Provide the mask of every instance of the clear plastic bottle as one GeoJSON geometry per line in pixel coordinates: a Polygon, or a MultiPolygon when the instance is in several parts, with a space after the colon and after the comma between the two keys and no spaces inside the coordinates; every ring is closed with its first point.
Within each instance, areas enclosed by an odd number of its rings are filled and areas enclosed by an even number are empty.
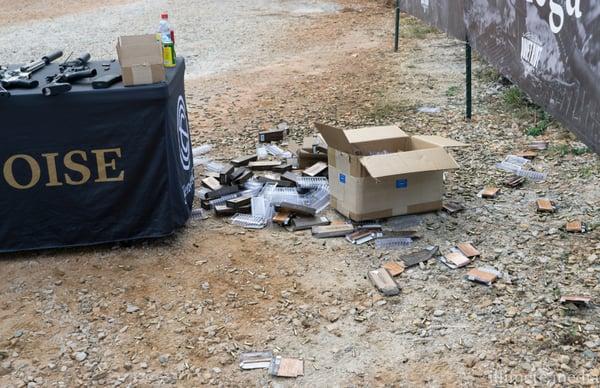
{"type": "Polygon", "coordinates": [[[161,15],[161,19],[159,25],[158,33],[160,34],[160,39],[163,46],[163,53],[164,63],[165,67],[174,67],[176,64],[176,57],[174,43],[174,32],[169,22],[167,12],[163,12],[161,15]]]}

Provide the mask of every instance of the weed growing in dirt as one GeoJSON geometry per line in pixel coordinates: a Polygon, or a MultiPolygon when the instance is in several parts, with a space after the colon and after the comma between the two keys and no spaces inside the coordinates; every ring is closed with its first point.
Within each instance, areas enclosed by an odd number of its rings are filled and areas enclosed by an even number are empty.
{"type": "Polygon", "coordinates": [[[505,91],[503,95],[503,99],[505,104],[512,108],[526,108],[529,104],[526,95],[516,86],[512,86],[505,91]]]}
{"type": "Polygon", "coordinates": [[[385,100],[379,100],[368,115],[369,118],[376,121],[385,121],[398,115],[403,112],[411,111],[415,109],[415,106],[411,104],[402,102],[392,102],[385,100]]]}
{"type": "Polygon", "coordinates": [[[552,152],[561,156],[565,156],[569,154],[575,155],[576,156],[580,156],[590,152],[589,148],[585,147],[571,146],[567,144],[562,144],[552,147],[552,152]]]}
{"type": "Polygon", "coordinates": [[[456,86],[451,86],[447,89],[446,94],[447,97],[452,97],[457,95],[459,90],[460,89],[456,86]]]}
{"type": "Polygon", "coordinates": [[[533,136],[535,137],[544,134],[547,129],[550,125],[552,121],[551,116],[544,111],[540,109],[539,111],[540,115],[540,120],[533,126],[527,129],[526,134],[529,136],[533,136]]]}
{"type": "Polygon", "coordinates": [[[500,78],[500,73],[496,69],[489,65],[484,64],[476,71],[475,75],[481,82],[486,83],[490,83],[498,81],[500,78]]]}
{"type": "Polygon", "coordinates": [[[417,24],[411,25],[405,30],[405,38],[425,39],[429,34],[439,32],[435,28],[422,24],[417,24]]]}

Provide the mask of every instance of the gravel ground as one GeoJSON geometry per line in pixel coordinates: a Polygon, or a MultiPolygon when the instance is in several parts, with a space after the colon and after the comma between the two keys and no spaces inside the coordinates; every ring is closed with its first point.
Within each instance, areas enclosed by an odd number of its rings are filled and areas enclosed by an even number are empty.
{"type": "MultiPolygon", "coordinates": [[[[369,245],[355,247],[342,239],[316,240],[307,233],[292,233],[276,228],[248,232],[217,218],[194,220],[173,238],[133,245],[5,255],[0,263],[0,386],[294,386],[505,386],[509,385],[600,386],[600,327],[597,308],[582,309],[557,303],[560,295],[579,292],[600,301],[600,163],[597,155],[579,152],[581,144],[554,122],[541,137],[532,138],[524,134],[537,120],[527,105],[507,106],[498,77],[484,64],[476,62],[474,121],[466,123],[462,112],[463,45],[432,32],[411,18],[403,18],[401,53],[391,52],[392,13],[373,1],[340,1],[334,13],[293,12],[292,2],[272,2],[267,8],[242,7],[245,23],[237,25],[252,47],[264,48],[245,60],[251,51],[241,43],[233,52],[211,54],[215,57],[232,59],[217,71],[200,71],[186,84],[194,144],[211,143],[216,146],[209,156],[221,161],[254,149],[257,132],[285,120],[290,126],[293,140],[313,132],[314,121],[325,121],[347,127],[395,123],[409,133],[445,135],[470,144],[468,148],[452,151],[462,168],[448,175],[446,197],[466,204],[467,210],[452,217],[443,212],[421,215],[418,230],[423,238],[401,252],[382,252],[369,245]],[[439,245],[444,252],[460,241],[471,241],[483,253],[476,266],[490,265],[505,274],[492,288],[465,281],[465,270],[452,271],[434,259],[397,277],[403,292],[398,296],[384,299],[367,280],[365,273],[402,254],[429,245],[439,245]],[[528,142],[543,139],[551,145],[532,162],[536,169],[550,173],[547,181],[509,190],[501,185],[507,175],[493,168],[505,155],[523,150],[528,142]],[[281,355],[305,358],[305,377],[289,380],[272,378],[264,371],[239,371],[239,353],[267,349],[281,355]],[[543,215],[535,212],[534,200],[546,196],[557,202],[558,213],[543,215]],[[587,234],[566,234],[562,229],[567,219],[580,218],[591,228],[587,234]],[[485,200],[476,196],[485,184],[503,187],[497,199],[485,200]],[[440,106],[440,114],[416,114],[419,106],[440,106]],[[263,26],[268,19],[284,26],[276,35],[263,26]],[[246,29],[246,24],[260,26],[257,30],[246,29]]],[[[218,33],[210,47],[226,47],[218,33]]],[[[84,15],[116,12],[119,7],[80,14],[84,15]]],[[[335,220],[342,219],[330,209],[325,214],[335,220]]],[[[155,12],[143,24],[153,25],[155,12]]],[[[197,68],[205,68],[206,62],[198,59],[197,68]]],[[[186,3],[177,1],[169,9],[186,3]]]]}
{"type": "Polygon", "coordinates": [[[168,10],[178,38],[177,47],[178,55],[186,57],[188,68],[188,76],[200,76],[267,63],[279,54],[271,48],[271,44],[278,39],[278,34],[289,28],[303,23],[302,18],[340,11],[340,5],[328,2],[287,0],[283,1],[265,0],[243,1],[239,0],[215,1],[179,0],[175,1],[155,0],[144,0],[113,6],[107,6],[62,16],[8,25],[0,28],[0,58],[11,63],[18,63],[39,57],[53,50],[62,49],[66,54],[71,53],[90,52],[93,58],[114,58],[117,36],[152,33],[156,30],[161,12],[168,10]]]}

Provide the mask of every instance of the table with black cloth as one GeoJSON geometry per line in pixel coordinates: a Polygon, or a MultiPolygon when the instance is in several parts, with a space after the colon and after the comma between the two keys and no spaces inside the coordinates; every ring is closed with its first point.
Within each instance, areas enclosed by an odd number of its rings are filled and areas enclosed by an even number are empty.
{"type": "MultiPolygon", "coordinates": [[[[152,85],[125,87],[119,83],[107,89],[92,90],[90,79],[77,82],[69,93],[51,97],[42,96],[41,87],[46,84],[46,77],[57,73],[59,60],[34,74],[33,79],[40,81],[40,87],[31,90],[11,89],[11,97],[0,99],[0,252],[88,245],[166,236],[185,224],[190,215],[194,194],[193,164],[184,89],[185,62],[181,59],[176,67],[167,69],[167,81],[152,85]]],[[[120,72],[119,62],[93,62],[89,65],[96,69],[99,76],[120,72]]]]}

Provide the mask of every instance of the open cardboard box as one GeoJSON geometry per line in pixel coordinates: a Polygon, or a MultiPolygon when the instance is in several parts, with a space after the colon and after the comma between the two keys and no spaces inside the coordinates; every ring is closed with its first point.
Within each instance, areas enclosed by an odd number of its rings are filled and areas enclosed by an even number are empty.
{"type": "Polygon", "coordinates": [[[459,168],[458,164],[446,150],[447,147],[460,147],[466,145],[441,136],[410,136],[396,126],[369,127],[357,129],[346,130],[322,124],[316,124],[317,129],[321,134],[329,147],[328,153],[329,175],[332,207],[345,216],[355,221],[361,221],[386,218],[399,215],[421,213],[442,209],[442,198],[444,193],[443,172],[459,168]]]}
{"type": "Polygon", "coordinates": [[[116,47],[119,61],[121,66],[123,82],[124,86],[144,85],[158,83],[166,80],[166,74],[164,64],[162,44],[156,39],[156,35],[148,34],[149,35],[126,36],[119,37],[116,47]]]}

